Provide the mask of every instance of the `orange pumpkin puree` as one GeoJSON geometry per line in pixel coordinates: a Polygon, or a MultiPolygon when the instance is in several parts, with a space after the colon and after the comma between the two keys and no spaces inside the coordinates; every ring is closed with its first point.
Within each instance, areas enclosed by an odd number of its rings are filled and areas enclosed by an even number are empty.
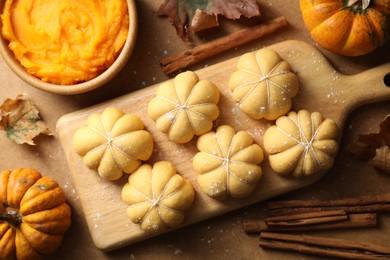
{"type": "Polygon", "coordinates": [[[2,36],[9,41],[9,47],[13,52],[16,58],[29,73],[44,81],[61,85],[74,84],[90,80],[105,71],[116,59],[125,43],[128,32],[129,18],[126,0],[43,0],[6,0],[1,17],[2,23],[2,36]]]}

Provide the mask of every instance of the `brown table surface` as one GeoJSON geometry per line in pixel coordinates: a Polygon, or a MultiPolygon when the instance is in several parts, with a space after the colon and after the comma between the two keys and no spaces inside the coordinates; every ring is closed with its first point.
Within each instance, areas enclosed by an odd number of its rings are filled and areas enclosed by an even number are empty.
{"type": "MultiPolygon", "coordinates": [[[[248,236],[242,229],[241,220],[247,216],[258,216],[263,218],[266,214],[265,203],[259,203],[212,219],[107,253],[102,252],[94,246],[90,236],[64,154],[57,133],[52,137],[41,136],[35,139],[37,146],[18,145],[7,139],[2,133],[0,139],[0,170],[22,167],[32,167],[57,180],[64,190],[72,209],[72,226],[65,236],[63,244],[58,251],[47,258],[74,259],[196,259],[321,259],[313,256],[270,250],[263,250],[258,247],[258,235],[248,236]]],[[[1,59],[0,64],[0,103],[7,98],[13,98],[22,93],[27,93],[39,109],[44,120],[54,133],[57,120],[63,115],[122,95],[168,79],[159,66],[160,58],[191,48],[177,37],[175,31],[166,18],[157,16],[155,12],[163,1],[137,0],[138,20],[138,37],[134,52],[127,65],[119,75],[107,85],[89,93],[71,96],[63,96],[44,92],[33,88],[14,75],[1,59]]],[[[375,170],[365,162],[353,159],[345,150],[345,145],[351,142],[359,133],[378,132],[380,122],[390,111],[390,101],[367,105],[356,110],[349,116],[343,136],[340,150],[334,166],[323,178],[310,187],[281,196],[276,199],[311,199],[334,198],[389,192],[390,176],[375,170]]],[[[233,21],[220,18],[221,27],[197,34],[194,40],[195,44],[211,40],[244,27],[284,15],[290,25],[271,35],[213,57],[189,68],[194,70],[285,40],[294,39],[301,40],[314,44],[304,26],[300,13],[298,0],[290,1],[275,0],[271,1],[257,0],[263,15],[258,18],[233,21]]],[[[343,57],[320,49],[336,69],[346,74],[355,74],[367,69],[390,61],[389,43],[372,54],[354,58],[343,57]]],[[[374,228],[345,231],[325,231],[313,233],[319,235],[353,239],[359,241],[371,241],[386,245],[390,245],[390,215],[380,214],[378,227],[374,228]]]]}

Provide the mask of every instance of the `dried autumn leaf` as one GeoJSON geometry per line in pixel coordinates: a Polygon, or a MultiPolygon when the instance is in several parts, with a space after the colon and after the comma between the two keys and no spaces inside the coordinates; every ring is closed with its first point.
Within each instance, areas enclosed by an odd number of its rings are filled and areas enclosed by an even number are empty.
{"type": "Polygon", "coordinates": [[[389,172],[389,165],[390,155],[389,151],[390,143],[390,115],[387,115],[385,119],[380,123],[380,131],[377,133],[363,134],[359,135],[357,139],[346,147],[347,150],[353,154],[356,158],[366,160],[371,160],[372,165],[377,168],[381,170],[389,172]]]}
{"type": "Polygon", "coordinates": [[[380,127],[380,135],[383,139],[385,144],[389,147],[390,147],[390,114],[388,115],[387,115],[385,119],[381,122],[380,127]]]}
{"type": "Polygon", "coordinates": [[[40,120],[39,111],[25,95],[19,95],[14,99],[6,99],[0,107],[0,129],[5,130],[7,135],[8,139],[15,141],[17,144],[21,144],[26,143],[30,145],[35,145],[32,139],[37,136],[41,134],[52,135],[51,131],[47,127],[44,122],[40,120]]]}
{"type": "Polygon", "coordinates": [[[160,15],[166,15],[175,28],[179,37],[188,42],[188,32],[195,32],[216,26],[218,26],[218,15],[222,15],[229,19],[239,19],[242,15],[248,18],[260,15],[260,10],[255,0],[228,0],[224,1],[214,0],[165,0],[157,12],[160,15]]]}
{"type": "Polygon", "coordinates": [[[376,150],[376,154],[375,155],[370,162],[374,167],[380,170],[389,174],[390,174],[390,148],[386,145],[384,145],[382,146],[376,150]]]}
{"type": "Polygon", "coordinates": [[[358,159],[364,160],[368,160],[374,157],[377,149],[382,146],[383,140],[377,133],[370,133],[372,134],[360,135],[359,135],[357,139],[346,147],[347,150],[358,159]]]}

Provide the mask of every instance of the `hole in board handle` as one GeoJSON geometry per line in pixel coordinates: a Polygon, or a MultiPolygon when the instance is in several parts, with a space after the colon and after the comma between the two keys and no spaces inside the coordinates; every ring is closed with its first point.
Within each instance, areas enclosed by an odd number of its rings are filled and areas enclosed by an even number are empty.
{"type": "Polygon", "coordinates": [[[384,77],[383,79],[384,83],[387,87],[390,87],[390,73],[387,73],[384,77]]]}

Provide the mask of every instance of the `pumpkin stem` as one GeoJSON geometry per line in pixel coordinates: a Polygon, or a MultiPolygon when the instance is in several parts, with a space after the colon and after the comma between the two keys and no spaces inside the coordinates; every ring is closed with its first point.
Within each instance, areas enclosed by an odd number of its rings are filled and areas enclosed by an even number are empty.
{"type": "Polygon", "coordinates": [[[369,5],[371,1],[372,0],[349,0],[347,4],[348,7],[352,7],[354,6],[355,11],[356,9],[360,9],[365,10],[369,5]]]}
{"type": "Polygon", "coordinates": [[[5,221],[14,226],[18,226],[21,222],[22,224],[22,219],[20,215],[17,210],[11,210],[13,211],[4,212],[0,212],[0,221],[5,221]]]}

